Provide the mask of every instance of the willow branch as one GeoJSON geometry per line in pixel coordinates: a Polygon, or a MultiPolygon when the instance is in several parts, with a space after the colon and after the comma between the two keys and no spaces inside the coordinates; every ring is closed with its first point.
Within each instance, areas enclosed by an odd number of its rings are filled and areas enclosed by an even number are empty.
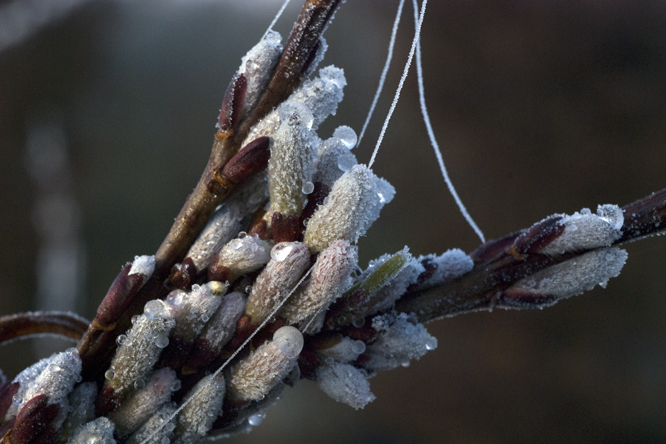
{"type": "Polygon", "coordinates": [[[51,311],[49,312],[29,312],[0,317],[0,344],[19,339],[42,335],[53,335],[72,340],[78,341],[86,331],[88,326],[88,321],[76,315],[66,312],[51,311]]]}

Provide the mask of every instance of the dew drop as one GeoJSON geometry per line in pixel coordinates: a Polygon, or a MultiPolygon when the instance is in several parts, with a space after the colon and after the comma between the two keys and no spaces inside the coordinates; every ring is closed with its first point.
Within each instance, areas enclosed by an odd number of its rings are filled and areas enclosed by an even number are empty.
{"type": "Polygon", "coordinates": [[[205,323],[206,321],[207,323],[210,318],[211,317],[207,314],[203,314],[201,316],[201,320],[205,323]]]}
{"type": "Polygon", "coordinates": [[[159,348],[165,348],[169,344],[169,340],[168,336],[164,335],[159,335],[155,340],[155,345],[159,348]]]}
{"type": "Polygon", "coordinates": [[[337,162],[338,167],[341,171],[345,172],[351,169],[355,164],[354,157],[350,155],[342,155],[338,157],[337,162]]]}
{"type": "Polygon", "coordinates": [[[17,393],[12,398],[12,400],[13,404],[18,405],[19,405],[22,403],[23,399],[21,395],[17,393]]]}
{"type": "Polygon", "coordinates": [[[308,129],[311,129],[314,122],[314,118],[312,112],[305,104],[297,102],[289,101],[290,102],[285,102],[279,107],[278,113],[281,121],[286,123],[291,126],[301,126],[308,129]]]}
{"type": "Polygon", "coordinates": [[[311,194],[314,190],[314,185],[312,182],[308,181],[307,181],[303,183],[302,188],[302,192],[307,195],[311,194]]]}
{"type": "Polygon", "coordinates": [[[110,381],[114,379],[115,377],[115,373],[114,371],[109,369],[104,374],[105,379],[109,380],[110,381]]]}
{"type": "Polygon", "coordinates": [[[357,142],[357,136],[355,132],[351,127],[347,126],[340,126],[334,131],[333,136],[334,138],[338,138],[344,145],[347,149],[351,149],[355,147],[357,142]]]}
{"type": "Polygon", "coordinates": [[[166,316],[167,310],[162,301],[158,300],[151,300],[145,304],[144,309],[144,315],[150,320],[154,320],[160,317],[166,316]]]}
{"type": "Polygon", "coordinates": [[[360,316],[361,317],[354,317],[352,320],[352,325],[357,328],[360,328],[364,326],[365,324],[365,318],[360,316]]]}
{"type": "Polygon", "coordinates": [[[247,237],[247,233],[245,231],[241,231],[238,235],[238,239],[245,239],[247,237]]]}
{"type": "Polygon", "coordinates": [[[278,262],[282,262],[294,251],[295,247],[293,243],[287,242],[282,242],[274,246],[271,251],[271,257],[273,261],[278,262]]]}
{"type": "Polygon", "coordinates": [[[161,439],[161,444],[170,444],[170,439],[166,436],[161,439]]]}
{"type": "Polygon", "coordinates": [[[437,340],[434,338],[430,338],[426,341],[425,346],[426,350],[431,351],[437,348],[437,340]]]}
{"type": "Polygon", "coordinates": [[[247,285],[244,290],[246,294],[248,294],[249,295],[252,291],[252,287],[251,285],[247,285]]]}
{"type": "Polygon", "coordinates": [[[351,348],[352,352],[359,355],[365,352],[366,348],[366,344],[362,341],[358,340],[353,343],[351,348]]]}
{"type": "Polygon", "coordinates": [[[285,326],[276,331],[273,336],[273,342],[276,347],[282,351],[287,358],[294,359],[298,357],[303,347],[303,336],[297,328],[289,326],[285,326]]]}
{"type": "Polygon", "coordinates": [[[176,391],[180,390],[181,386],[182,385],[180,380],[177,380],[172,384],[171,389],[171,390],[175,392],[176,391]]]}
{"type": "Polygon", "coordinates": [[[133,324],[135,324],[136,320],[137,321],[139,317],[139,315],[134,315],[133,317],[132,315],[131,322],[133,324]]]}
{"type": "Polygon", "coordinates": [[[120,334],[116,339],[116,344],[119,346],[123,345],[123,344],[127,338],[127,336],[123,334],[120,334]]]}
{"type": "Polygon", "coordinates": [[[243,242],[239,239],[235,239],[230,242],[230,244],[231,248],[236,251],[241,249],[243,246],[243,242]]]}
{"type": "Polygon", "coordinates": [[[53,373],[58,373],[62,371],[63,370],[62,367],[61,367],[54,363],[52,363],[48,366],[48,370],[53,373]]]}
{"type": "Polygon", "coordinates": [[[280,45],[281,43],[282,38],[279,32],[277,32],[272,30],[267,32],[263,39],[264,42],[269,45],[272,46],[276,47],[280,45]]]}
{"type": "Polygon", "coordinates": [[[259,426],[265,417],[265,415],[263,414],[253,414],[255,415],[251,415],[248,419],[248,423],[252,426],[259,426]]]}
{"type": "Polygon", "coordinates": [[[145,380],[143,379],[139,379],[134,383],[134,387],[136,390],[140,390],[144,388],[146,384],[145,380]]]}

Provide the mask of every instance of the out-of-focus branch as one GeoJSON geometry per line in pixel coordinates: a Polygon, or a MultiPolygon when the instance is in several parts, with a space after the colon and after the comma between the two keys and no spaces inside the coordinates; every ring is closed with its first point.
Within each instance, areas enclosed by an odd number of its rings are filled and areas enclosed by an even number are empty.
{"type": "Polygon", "coordinates": [[[76,315],[66,312],[48,311],[50,312],[30,312],[0,317],[0,344],[17,339],[38,335],[50,334],[73,340],[79,340],[86,331],[88,326],[88,321],[76,315]]]}
{"type": "MultiPolygon", "coordinates": [[[[587,249],[557,255],[536,253],[516,254],[516,244],[526,237],[521,235],[529,232],[532,239],[543,242],[545,238],[557,236],[553,229],[555,218],[541,222],[528,229],[513,233],[500,239],[486,242],[471,254],[476,264],[471,271],[455,281],[431,288],[406,294],[396,303],[396,310],[409,313],[414,312],[421,323],[468,312],[501,308],[529,308],[529,305],[521,305],[513,304],[505,299],[504,292],[518,281],[554,265],[579,257],[591,251],[587,249]]],[[[624,218],[621,236],[613,242],[616,245],[644,238],[666,230],[666,189],[664,189],[622,207],[624,218]]],[[[555,302],[536,298],[533,307],[555,302]]]]}

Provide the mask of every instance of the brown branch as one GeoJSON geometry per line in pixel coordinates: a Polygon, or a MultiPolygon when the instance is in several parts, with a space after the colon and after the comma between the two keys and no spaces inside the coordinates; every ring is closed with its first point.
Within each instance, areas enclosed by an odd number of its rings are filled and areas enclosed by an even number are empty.
{"type": "MultiPolygon", "coordinates": [[[[407,294],[396,303],[396,311],[415,313],[421,322],[425,322],[469,312],[483,310],[491,310],[495,307],[506,308],[518,308],[514,306],[502,305],[501,294],[519,280],[551,266],[579,256],[590,250],[585,250],[554,256],[535,253],[522,255],[516,254],[515,247],[525,237],[520,234],[531,232],[535,235],[532,239],[539,241],[553,233],[549,218],[528,229],[513,233],[503,238],[487,242],[479,247],[471,255],[475,262],[474,269],[457,280],[435,287],[407,294]],[[535,227],[542,231],[537,233],[535,227]]],[[[623,234],[614,244],[616,245],[637,240],[666,230],[666,189],[664,189],[622,207],[624,213],[623,234]]]]}
{"type": "Polygon", "coordinates": [[[0,344],[17,339],[38,335],[48,334],[60,336],[67,339],[80,340],[82,336],[86,331],[88,327],[88,321],[82,318],[66,312],[50,311],[52,312],[29,312],[0,317],[0,344]]]}
{"type": "Polygon", "coordinates": [[[237,185],[221,177],[220,173],[229,160],[236,154],[253,126],[270,111],[286,99],[301,82],[313,54],[317,49],[321,35],[340,4],[340,0],[307,0],[292,30],[284,50],[269,84],[253,110],[240,122],[233,121],[238,114],[235,109],[242,100],[235,100],[235,82],[243,81],[243,76],[235,76],[225,96],[223,111],[229,114],[221,117],[221,121],[232,123],[223,125],[216,135],[207,165],[193,192],[189,195],[167,236],[155,254],[156,264],[153,275],[132,300],[128,307],[112,328],[98,328],[91,325],[77,347],[82,359],[84,380],[99,378],[99,370],[106,367],[115,349],[115,337],[131,326],[131,317],[141,312],[147,301],[164,296],[165,290],[162,283],[169,275],[172,266],[181,261],[217,206],[224,201],[237,185]]]}

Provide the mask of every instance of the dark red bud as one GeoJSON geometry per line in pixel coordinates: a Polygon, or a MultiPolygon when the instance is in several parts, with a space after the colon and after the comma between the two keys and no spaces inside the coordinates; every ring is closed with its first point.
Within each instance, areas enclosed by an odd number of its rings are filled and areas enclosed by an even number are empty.
{"type": "Polygon", "coordinates": [[[487,262],[501,255],[505,255],[507,251],[513,244],[517,237],[524,233],[525,230],[521,230],[510,234],[502,238],[488,241],[480,246],[469,255],[475,263],[482,262],[487,262]]]}
{"type": "Polygon", "coordinates": [[[321,39],[318,39],[312,48],[306,59],[304,64],[301,70],[301,74],[308,74],[309,69],[313,62],[316,58],[318,53],[321,46],[321,39]]]}
{"type": "Polygon", "coordinates": [[[551,295],[538,294],[523,289],[511,288],[510,289],[503,291],[496,301],[495,306],[506,308],[521,309],[544,307],[552,305],[558,301],[558,297],[551,295]]]}
{"type": "Polygon", "coordinates": [[[169,278],[169,282],[174,288],[183,289],[187,288],[193,281],[196,277],[197,271],[192,259],[188,257],[184,259],[182,263],[174,265],[172,268],[171,273],[169,278]]]}
{"type": "Polygon", "coordinates": [[[305,221],[311,218],[317,209],[319,205],[323,204],[330,191],[328,186],[321,182],[314,182],[314,188],[312,192],[308,196],[307,203],[304,208],[301,214],[300,219],[301,226],[303,231],[305,228],[305,221]]]}
{"type": "Polygon", "coordinates": [[[272,239],[272,230],[268,226],[267,222],[263,219],[259,219],[252,223],[251,223],[250,227],[247,231],[248,235],[256,235],[262,240],[267,240],[272,239]]]}
{"type": "Polygon", "coordinates": [[[233,274],[229,268],[223,265],[217,263],[217,259],[213,264],[209,266],[208,271],[208,280],[211,281],[227,282],[232,283],[234,282],[235,278],[233,274]]]}
{"type": "Polygon", "coordinates": [[[250,316],[245,314],[237,321],[236,328],[236,333],[232,339],[227,344],[225,348],[231,351],[234,351],[239,348],[244,341],[256,330],[257,326],[252,324],[250,316]]]}
{"type": "Polygon", "coordinates": [[[517,260],[522,260],[526,254],[536,253],[538,252],[562,234],[566,227],[558,223],[562,218],[562,216],[552,216],[533,225],[517,237],[509,251],[517,260]]]}
{"type": "Polygon", "coordinates": [[[224,178],[231,182],[238,184],[242,182],[251,176],[263,170],[267,167],[270,156],[270,138],[264,136],[256,139],[244,146],[223,168],[221,173],[224,178]]]}
{"type": "Polygon", "coordinates": [[[104,416],[112,412],[118,408],[124,399],[124,396],[121,396],[114,391],[112,387],[105,385],[101,390],[97,398],[95,412],[97,416],[104,416]]]}
{"type": "Polygon", "coordinates": [[[112,284],[103,300],[97,310],[96,316],[93,322],[103,329],[112,326],[126,310],[141,287],[144,282],[145,276],[140,273],[129,275],[132,264],[128,263],[123,268],[112,284]]]}
{"type": "Polygon", "coordinates": [[[304,378],[312,380],[316,380],[316,370],[321,364],[319,359],[313,351],[303,349],[300,354],[297,361],[302,378],[304,378]]]}
{"type": "Polygon", "coordinates": [[[193,346],[193,341],[185,341],[183,337],[179,335],[174,335],[169,338],[169,344],[162,354],[161,366],[165,367],[169,367],[177,371],[179,371],[184,362],[191,351],[193,346]]]}
{"type": "Polygon", "coordinates": [[[226,91],[223,99],[218,122],[218,128],[224,132],[232,130],[240,120],[243,111],[247,86],[247,81],[245,75],[241,73],[234,76],[231,81],[226,91]]]}
{"type": "Polygon", "coordinates": [[[302,232],[301,227],[301,223],[298,216],[293,215],[289,216],[284,216],[279,212],[275,211],[272,216],[272,230],[273,238],[276,243],[283,242],[293,242],[299,240],[302,232]]]}
{"type": "Polygon", "coordinates": [[[10,433],[9,438],[12,444],[28,444],[36,440],[41,433],[45,431],[58,414],[60,407],[58,404],[48,404],[48,399],[46,395],[42,394],[31,399],[23,405],[16,418],[16,421],[10,433]]]}
{"type": "Polygon", "coordinates": [[[425,269],[418,277],[415,283],[411,284],[407,289],[405,293],[401,297],[401,298],[405,297],[411,293],[415,291],[434,274],[438,267],[438,265],[428,259],[421,262],[425,269]]]}

